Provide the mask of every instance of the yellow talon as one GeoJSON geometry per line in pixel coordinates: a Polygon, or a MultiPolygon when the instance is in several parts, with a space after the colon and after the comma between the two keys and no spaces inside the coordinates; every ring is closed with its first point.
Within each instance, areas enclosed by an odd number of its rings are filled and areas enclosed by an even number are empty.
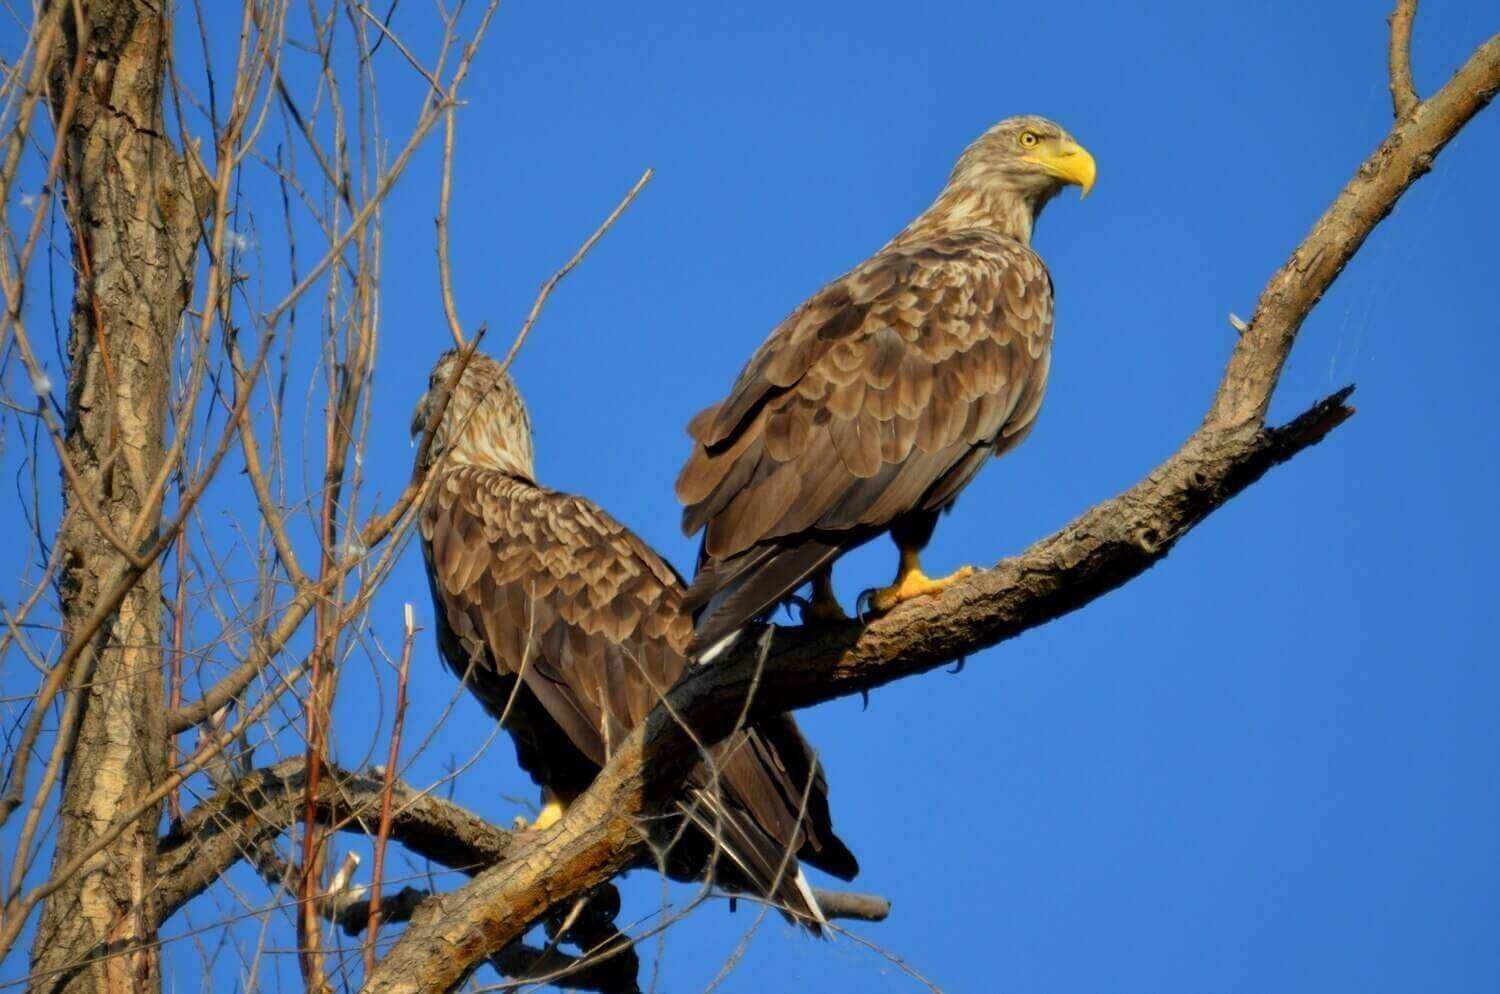
{"type": "Polygon", "coordinates": [[[976,568],[965,566],[942,578],[930,578],[921,571],[917,553],[903,550],[896,582],[890,586],[867,592],[863,600],[874,613],[885,613],[901,603],[913,598],[938,593],[954,583],[973,574],[976,568]]]}
{"type": "Polygon", "coordinates": [[[546,803],[537,817],[530,826],[533,831],[541,831],[547,829],[560,820],[564,813],[565,809],[562,803],[556,799],[550,799],[546,803]]]}
{"type": "Polygon", "coordinates": [[[544,791],[543,795],[544,805],[535,820],[529,823],[522,817],[518,816],[512,821],[516,832],[539,832],[549,828],[562,818],[567,806],[549,791],[544,791]]]}

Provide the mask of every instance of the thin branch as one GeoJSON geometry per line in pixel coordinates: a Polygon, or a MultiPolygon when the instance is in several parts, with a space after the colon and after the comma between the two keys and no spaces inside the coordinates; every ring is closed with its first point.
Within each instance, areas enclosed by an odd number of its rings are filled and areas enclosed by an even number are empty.
{"type": "Polygon", "coordinates": [[[449,107],[445,115],[445,127],[438,213],[436,221],[436,235],[441,297],[445,316],[456,348],[463,349],[465,341],[458,315],[452,286],[451,267],[449,256],[449,220],[450,214],[452,170],[456,123],[454,108],[449,107]]]}
{"type": "Polygon", "coordinates": [[[655,171],[648,167],[634,185],[614,209],[565,264],[543,284],[509,351],[501,364],[501,371],[508,370],[513,360],[519,351],[548,298],[559,282],[574,269],[631,204],[653,175],[655,171]]]}
{"type": "Polygon", "coordinates": [[[362,4],[356,3],[352,7],[378,28],[383,38],[389,39],[407,61],[428,83],[437,97],[441,98],[447,95],[434,74],[427,70],[392,31],[382,19],[378,18],[362,4]]]}
{"type": "MultiPolygon", "coordinates": [[[[196,702],[175,710],[168,716],[168,729],[177,733],[205,719],[249,684],[349,565],[345,564],[341,569],[317,583],[304,586],[286,611],[272,638],[256,641],[246,654],[245,661],[196,702]]],[[[648,168],[622,200],[566,263],[542,287],[508,352],[502,368],[507,368],[523,344],[547,299],[560,281],[573,270],[630,205],[654,173],[648,168]]],[[[402,519],[424,491],[428,475],[419,469],[411,481],[386,512],[372,519],[356,532],[362,545],[369,549],[384,540],[402,519]]],[[[433,404],[431,426],[440,423],[452,386],[447,383],[433,404]]],[[[455,382],[469,356],[482,340],[486,329],[483,325],[463,348],[463,358],[454,376],[455,382]]],[[[425,463],[424,452],[432,436],[427,431],[415,462],[419,468],[425,463]]]]}
{"type": "Polygon", "coordinates": [[[373,971],[376,944],[382,916],[381,889],[386,847],[391,828],[393,792],[399,756],[399,751],[407,703],[407,687],[411,657],[416,631],[413,607],[409,603],[404,606],[404,637],[398,676],[396,704],[382,789],[378,829],[374,845],[374,854],[368,911],[368,935],[365,941],[364,953],[366,972],[373,971]]]}
{"type": "Polygon", "coordinates": [[[1500,34],[1481,45],[1453,77],[1412,115],[1398,120],[1386,138],[1365,161],[1280,270],[1265,285],[1248,329],[1239,339],[1209,415],[1210,422],[1225,425],[1261,422],[1300,325],[1377,225],[1386,217],[1410,185],[1431,169],[1436,156],[1461,129],[1492,100],[1500,86],[1500,34]]]}
{"type": "Polygon", "coordinates": [[[1403,118],[1418,106],[1420,100],[1413,81],[1411,67],[1411,48],[1412,28],[1419,0],[1397,0],[1397,6],[1390,17],[1389,60],[1390,87],[1396,119],[1403,118]]]}

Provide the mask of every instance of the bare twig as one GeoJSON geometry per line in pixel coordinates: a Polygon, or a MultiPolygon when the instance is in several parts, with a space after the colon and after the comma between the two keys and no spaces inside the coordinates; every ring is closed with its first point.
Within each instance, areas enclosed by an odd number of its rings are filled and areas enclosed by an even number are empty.
{"type": "Polygon", "coordinates": [[[404,639],[398,675],[396,704],[381,794],[379,825],[375,841],[369,902],[369,926],[364,948],[365,968],[367,974],[373,970],[376,944],[382,916],[381,891],[386,845],[391,829],[392,799],[407,701],[407,685],[412,651],[416,630],[412,604],[406,604],[404,608],[404,639]]]}
{"type": "Polygon", "coordinates": [[[424,78],[435,93],[440,97],[445,95],[443,88],[434,74],[425,68],[398,37],[391,31],[385,21],[377,17],[361,3],[356,3],[352,6],[381,32],[382,38],[390,40],[410,65],[424,78]]]}
{"type": "Polygon", "coordinates": [[[436,221],[436,236],[441,298],[445,316],[456,347],[462,349],[465,341],[458,315],[452,285],[451,266],[449,256],[449,228],[452,170],[456,123],[454,108],[449,107],[445,114],[445,127],[438,215],[436,221]]]}
{"type": "Polygon", "coordinates": [[[1413,80],[1411,66],[1411,46],[1413,22],[1417,11],[1418,0],[1397,0],[1396,9],[1390,17],[1389,60],[1390,87],[1396,119],[1405,118],[1420,102],[1413,80]]]}
{"type": "Polygon", "coordinates": [[[572,271],[626,210],[653,175],[653,169],[648,168],[612,211],[566,263],[543,284],[509,351],[500,365],[502,371],[508,370],[524,342],[547,300],[559,282],[572,271]]]}

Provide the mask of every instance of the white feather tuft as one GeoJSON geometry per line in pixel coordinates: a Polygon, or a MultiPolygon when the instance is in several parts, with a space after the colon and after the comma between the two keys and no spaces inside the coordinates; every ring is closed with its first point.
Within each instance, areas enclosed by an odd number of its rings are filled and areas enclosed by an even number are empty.
{"type": "MultiPolygon", "coordinates": [[[[795,884],[818,924],[826,929],[829,924],[810,886],[802,869],[799,864],[796,875],[795,884]]],[[[828,931],[827,935],[831,938],[832,934],[828,931]]]]}
{"type": "Polygon", "coordinates": [[[743,632],[743,628],[727,634],[705,650],[697,655],[694,661],[695,665],[706,665],[722,655],[736,644],[743,632]]]}

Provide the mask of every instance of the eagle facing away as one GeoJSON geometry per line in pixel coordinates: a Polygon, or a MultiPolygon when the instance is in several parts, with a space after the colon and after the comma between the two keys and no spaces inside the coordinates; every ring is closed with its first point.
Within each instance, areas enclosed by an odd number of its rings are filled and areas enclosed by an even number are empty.
{"type": "MultiPolygon", "coordinates": [[[[613,752],[685,670],[692,623],[682,611],[682,577],[639,538],[590,501],[536,484],[530,423],[522,399],[497,362],[475,353],[455,385],[425,455],[436,476],[419,513],[419,532],[435,607],[437,638],[442,657],[514,739],[519,763],[542,789],[546,805],[532,829],[545,829],[588,787],[613,752]]],[[[816,934],[823,916],[800,868],[799,860],[849,880],[859,871],[855,857],[833,832],[823,771],[790,715],[780,715],[737,733],[709,751],[719,778],[703,763],[688,777],[670,814],[653,827],[653,839],[672,839],[663,867],[678,879],[698,879],[710,872],[724,889],[767,898],[816,934]]],[[[439,361],[413,417],[413,436],[428,427],[433,399],[458,370],[459,353],[449,352],[439,361]]]]}
{"type": "Polygon", "coordinates": [[[1062,127],[1030,115],[1001,121],[965,150],[936,201],[874,256],[831,283],[794,310],[754,353],[724,400],[698,414],[687,427],[694,445],[676,483],[685,535],[703,529],[698,569],[683,604],[696,617],[692,654],[708,659],[748,622],[770,611],[811,578],[814,590],[807,617],[844,617],[832,593],[831,566],[836,556],[888,531],[901,553],[895,583],[863,597],[876,612],[939,589],[973,570],[967,567],[942,580],[925,577],[918,561],[938,519],[992,454],[1003,454],[1027,436],[1042,402],[1049,366],[1054,307],[1050,275],[1029,241],[1039,211],[1068,183],[1088,192],[1095,179],[1095,161],[1062,127]]]}

